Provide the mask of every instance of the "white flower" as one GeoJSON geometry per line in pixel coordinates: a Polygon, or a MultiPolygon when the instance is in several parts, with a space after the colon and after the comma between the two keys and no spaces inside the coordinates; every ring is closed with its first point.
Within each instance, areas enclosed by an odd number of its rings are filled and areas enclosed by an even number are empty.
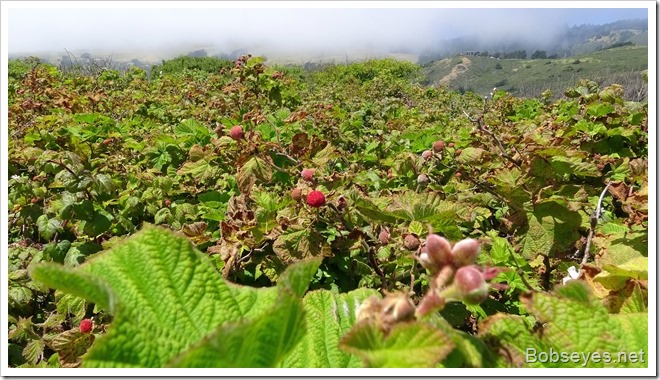
{"type": "Polygon", "coordinates": [[[572,266],[568,268],[568,276],[564,277],[563,280],[563,284],[566,284],[568,281],[577,279],[579,277],[579,273],[575,267],[573,266],[572,266]]]}
{"type": "Polygon", "coordinates": [[[16,180],[20,179],[21,177],[18,175],[13,175],[12,174],[11,179],[16,180]]]}

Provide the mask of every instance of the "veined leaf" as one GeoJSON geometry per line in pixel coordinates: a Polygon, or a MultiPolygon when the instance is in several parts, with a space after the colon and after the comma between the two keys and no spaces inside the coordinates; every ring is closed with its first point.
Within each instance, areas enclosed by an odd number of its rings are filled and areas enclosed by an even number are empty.
{"type": "MultiPolygon", "coordinates": [[[[161,367],[196,344],[224,323],[237,323],[251,309],[249,298],[236,296],[243,292],[255,292],[251,289],[234,289],[222,279],[205,256],[198,251],[184,238],[162,228],[147,226],[141,231],[75,269],[69,269],[55,265],[36,265],[30,271],[34,279],[47,285],[90,300],[115,315],[111,329],[89,351],[83,364],[89,367],[161,367]]],[[[292,280],[288,290],[300,296],[303,279],[301,274],[298,280],[292,280]]],[[[260,306],[265,308],[269,302],[264,302],[260,306]]],[[[313,262],[300,265],[319,265],[313,262]]]]}

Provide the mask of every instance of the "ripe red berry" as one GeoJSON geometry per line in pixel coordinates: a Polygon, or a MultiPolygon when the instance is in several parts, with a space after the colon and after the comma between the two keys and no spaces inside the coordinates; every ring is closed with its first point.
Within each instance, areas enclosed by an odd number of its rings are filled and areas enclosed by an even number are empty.
{"type": "Polygon", "coordinates": [[[426,161],[428,161],[433,156],[433,152],[429,150],[427,150],[422,153],[422,158],[426,161]]]}
{"type": "Polygon", "coordinates": [[[450,147],[454,147],[454,143],[449,143],[448,146],[450,147]]]}
{"type": "Polygon", "coordinates": [[[90,319],[83,319],[81,322],[79,327],[81,332],[84,333],[88,333],[92,331],[93,327],[93,321],[90,319]]]}
{"type": "Polygon", "coordinates": [[[165,199],[164,202],[165,206],[168,207],[171,205],[171,200],[167,199],[165,199]]]}
{"type": "Polygon", "coordinates": [[[317,208],[323,206],[325,203],[325,198],[324,194],[320,191],[316,190],[312,190],[307,196],[307,204],[312,207],[317,208]]]}
{"type": "Polygon", "coordinates": [[[455,154],[457,156],[461,154],[462,152],[462,150],[460,149],[456,149],[455,154]]]}
{"type": "Polygon", "coordinates": [[[315,169],[303,169],[301,173],[301,177],[305,180],[308,181],[312,181],[315,171],[315,169]]]}
{"type": "Polygon", "coordinates": [[[455,175],[455,176],[459,178],[463,175],[459,172],[456,172],[455,175]]]}
{"type": "Polygon", "coordinates": [[[243,138],[244,134],[243,129],[241,125],[236,125],[230,129],[230,136],[235,140],[239,140],[243,138]]]}
{"type": "Polygon", "coordinates": [[[292,190],[291,195],[294,200],[299,201],[302,197],[302,191],[300,188],[296,188],[292,190]]]}
{"type": "Polygon", "coordinates": [[[433,145],[433,150],[436,152],[441,152],[445,147],[445,142],[441,140],[437,140],[433,145]]]}

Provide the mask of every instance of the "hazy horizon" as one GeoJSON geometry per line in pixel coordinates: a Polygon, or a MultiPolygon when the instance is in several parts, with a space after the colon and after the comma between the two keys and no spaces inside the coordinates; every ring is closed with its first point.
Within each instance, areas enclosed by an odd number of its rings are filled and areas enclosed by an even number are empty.
{"type": "Polygon", "coordinates": [[[475,36],[482,41],[514,41],[542,46],[554,41],[565,28],[583,24],[599,25],[621,20],[649,18],[647,9],[567,9],[563,8],[541,9],[508,9],[500,8],[478,9],[445,8],[435,9],[315,9],[255,8],[173,9],[95,8],[91,9],[39,8],[24,9],[8,8],[8,53],[14,55],[44,52],[87,51],[93,54],[102,51],[134,51],[153,52],[193,46],[210,47],[223,52],[246,48],[260,54],[286,55],[291,54],[347,54],[364,50],[379,51],[406,50],[417,54],[426,49],[435,48],[444,40],[465,36],[475,36]]]}

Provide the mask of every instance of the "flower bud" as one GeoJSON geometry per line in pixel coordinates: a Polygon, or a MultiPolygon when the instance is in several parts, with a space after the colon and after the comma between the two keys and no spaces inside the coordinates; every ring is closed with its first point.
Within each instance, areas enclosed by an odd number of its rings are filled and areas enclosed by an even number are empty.
{"type": "Polygon", "coordinates": [[[460,267],[469,265],[474,264],[480,252],[480,241],[473,239],[464,239],[455,244],[451,251],[451,255],[453,256],[453,260],[456,266],[460,267]]]}
{"type": "Polygon", "coordinates": [[[445,238],[435,234],[431,234],[426,238],[426,242],[425,246],[430,260],[436,268],[440,268],[446,265],[452,264],[453,259],[452,255],[452,251],[450,243],[445,238]]]}
{"type": "Polygon", "coordinates": [[[454,284],[458,293],[457,295],[463,303],[470,305],[477,305],[484,301],[488,296],[489,286],[480,270],[474,266],[467,266],[457,269],[454,279],[454,284]]]}

